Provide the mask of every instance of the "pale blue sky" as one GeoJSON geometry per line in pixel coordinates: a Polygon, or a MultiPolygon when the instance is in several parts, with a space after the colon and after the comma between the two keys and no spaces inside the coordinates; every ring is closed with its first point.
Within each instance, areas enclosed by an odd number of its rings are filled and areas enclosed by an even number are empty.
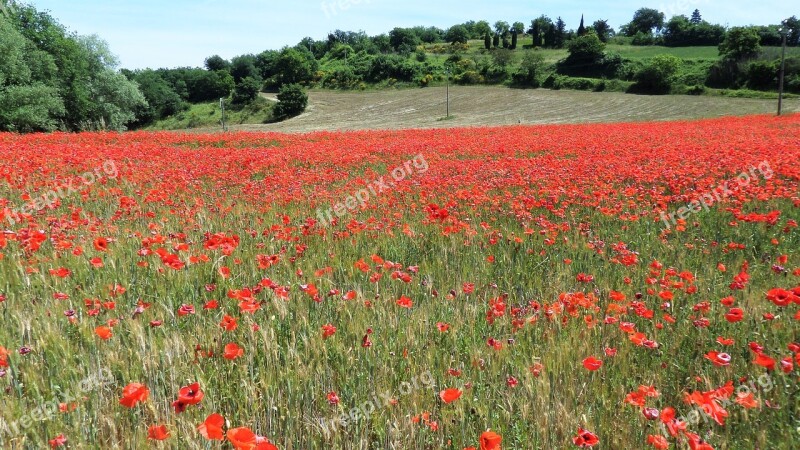
{"type": "Polygon", "coordinates": [[[136,1],[98,0],[27,0],[39,9],[49,10],[59,21],[80,34],[97,34],[107,40],[125,68],[201,66],[206,56],[218,54],[226,58],[245,53],[254,53],[295,44],[305,36],[323,40],[334,29],[365,31],[370,35],[384,33],[396,26],[433,25],[443,28],[469,20],[520,21],[527,25],[542,13],[554,18],[561,16],[569,28],[577,28],[581,14],[585,14],[587,25],[597,19],[606,19],[616,29],[630,20],[634,11],[643,6],[659,9],[669,16],[680,14],[690,15],[695,8],[699,9],[704,19],[725,25],[771,24],[795,14],[800,15],[800,8],[793,0],[763,0],[756,2],[741,0],[639,0],[592,1],[556,0],[523,1],[519,0],[296,0],[280,1],[258,0],[142,0],[136,1]]]}

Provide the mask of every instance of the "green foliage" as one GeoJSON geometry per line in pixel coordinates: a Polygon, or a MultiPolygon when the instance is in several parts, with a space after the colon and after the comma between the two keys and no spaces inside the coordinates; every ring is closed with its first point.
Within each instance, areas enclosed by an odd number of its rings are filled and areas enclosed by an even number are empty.
{"type": "Polygon", "coordinates": [[[597,20],[592,24],[592,28],[597,35],[600,40],[604,43],[608,42],[608,40],[614,33],[614,31],[608,23],[607,20],[597,20]]]}
{"type": "Polygon", "coordinates": [[[256,64],[257,59],[255,55],[249,54],[234,57],[231,61],[230,69],[229,71],[233,78],[235,83],[238,84],[246,78],[250,78],[261,81],[261,76],[260,71],[257,69],[256,64]]]}
{"type": "Polygon", "coordinates": [[[733,27],[728,31],[724,40],[719,46],[719,52],[725,59],[738,60],[754,57],[759,53],[760,47],[760,38],[756,30],[752,27],[733,27]]]}
{"type": "Polygon", "coordinates": [[[421,40],[419,38],[411,29],[398,27],[389,32],[389,43],[394,50],[400,53],[411,53],[421,40]]]}
{"type": "Polygon", "coordinates": [[[307,106],[308,100],[307,94],[303,90],[301,86],[296,84],[290,84],[282,87],[277,97],[278,102],[273,111],[276,118],[283,120],[301,114],[307,106]]]}
{"type": "Polygon", "coordinates": [[[571,75],[588,74],[596,72],[598,68],[598,63],[603,59],[604,55],[605,44],[601,42],[597,35],[593,33],[586,34],[588,35],[578,37],[569,41],[568,46],[569,56],[558,64],[558,69],[559,73],[571,75]]]}
{"type": "Polygon", "coordinates": [[[666,19],[665,15],[656,9],[648,8],[641,8],[635,12],[631,22],[623,26],[621,31],[624,35],[632,37],[639,33],[650,35],[655,31],[660,31],[663,27],[666,19]]]}
{"type": "Polygon", "coordinates": [[[756,90],[773,90],[777,89],[777,81],[779,69],[779,65],[777,61],[753,61],[748,65],[747,74],[747,87],[756,90]]]}
{"type": "Polygon", "coordinates": [[[311,81],[318,67],[318,63],[311,52],[306,49],[298,48],[284,48],[280,53],[277,58],[274,65],[274,71],[277,85],[305,83],[311,81]]]}
{"type": "Polygon", "coordinates": [[[231,63],[227,60],[218,55],[214,55],[205,59],[204,64],[205,68],[210,71],[219,71],[217,70],[230,71],[231,69],[231,63]]]}
{"type": "Polygon", "coordinates": [[[526,51],[522,59],[520,66],[513,76],[513,85],[521,87],[539,87],[540,83],[539,79],[543,73],[546,65],[544,58],[539,52],[533,51],[526,51]]]}
{"type": "Polygon", "coordinates": [[[445,35],[445,41],[449,43],[462,43],[466,44],[470,38],[469,33],[466,27],[462,25],[457,25],[448,29],[445,35]]]}
{"type": "Polygon", "coordinates": [[[631,88],[632,92],[655,94],[665,94],[669,93],[676,74],[677,74],[682,62],[679,58],[671,55],[660,55],[653,58],[636,73],[634,79],[636,83],[631,88]]]}
{"type": "Polygon", "coordinates": [[[59,96],[56,88],[39,83],[27,85],[13,85],[0,88],[0,130],[20,132],[52,131],[57,129],[59,125],[57,118],[65,113],[64,105],[59,96]]]}
{"type": "Polygon", "coordinates": [[[720,25],[713,25],[704,21],[694,22],[685,16],[679,15],[671,18],[666,24],[663,31],[662,40],[664,45],[672,47],[685,46],[708,46],[712,45],[716,46],[720,44],[724,38],[725,34],[725,29],[720,25]]]}
{"type": "Polygon", "coordinates": [[[257,98],[261,87],[261,83],[258,79],[251,77],[246,77],[239,82],[234,89],[232,96],[232,103],[235,105],[244,105],[251,102],[257,98]]]}
{"type": "Polygon", "coordinates": [[[149,69],[144,71],[132,72],[125,72],[126,77],[138,84],[139,88],[147,102],[147,106],[139,108],[136,113],[137,119],[132,125],[136,127],[140,127],[172,115],[188,108],[188,105],[166,80],[157,72],[149,69]]]}
{"type": "Polygon", "coordinates": [[[484,46],[486,50],[491,50],[492,46],[492,40],[491,35],[487,32],[484,37],[484,46]]]}

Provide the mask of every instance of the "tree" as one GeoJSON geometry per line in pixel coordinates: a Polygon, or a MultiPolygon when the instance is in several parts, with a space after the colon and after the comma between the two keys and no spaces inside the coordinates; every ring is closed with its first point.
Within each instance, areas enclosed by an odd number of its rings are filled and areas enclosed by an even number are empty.
{"type": "Polygon", "coordinates": [[[577,37],[569,41],[567,46],[569,54],[567,58],[557,64],[557,70],[561,73],[569,75],[587,75],[602,72],[602,66],[601,62],[605,55],[604,51],[605,46],[594,33],[590,33],[584,36],[577,37]]]}
{"type": "Polygon", "coordinates": [[[230,70],[231,64],[230,62],[218,55],[213,55],[205,59],[204,64],[205,68],[210,71],[223,70],[230,70]]]}
{"type": "Polygon", "coordinates": [[[760,39],[758,33],[755,28],[749,27],[733,27],[728,31],[724,40],[719,46],[719,53],[723,58],[737,61],[756,56],[760,50],[760,39]]]}
{"type": "Polygon", "coordinates": [[[800,21],[795,15],[790,17],[781,22],[783,26],[791,30],[791,32],[787,36],[787,46],[800,46],[800,21]]]}
{"type": "Polygon", "coordinates": [[[303,83],[311,80],[316,70],[317,63],[312,54],[306,50],[305,54],[297,48],[284,48],[280,53],[275,63],[274,68],[278,85],[289,84],[303,83]]]}
{"type": "Polygon", "coordinates": [[[533,47],[555,47],[555,40],[557,39],[555,27],[551,20],[547,16],[543,15],[532,21],[530,30],[528,32],[533,36],[533,47]]]}
{"type": "Polygon", "coordinates": [[[577,35],[580,36],[584,36],[586,33],[586,29],[584,25],[584,17],[582,14],[579,26],[577,31],[577,35]]]}
{"type": "Polygon", "coordinates": [[[513,81],[515,85],[529,87],[539,87],[540,83],[539,79],[544,70],[545,64],[543,55],[539,52],[529,51],[525,51],[523,58],[517,71],[513,76],[513,81]]]}
{"type": "Polygon", "coordinates": [[[487,32],[484,37],[484,45],[486,50],[491,50],[492,46],[492,40],[491,36],[489,32],[487,32]]]}
{"type": "Polygon", "coordinates": [[[524,23],[520,22],[514,22],[511,27],[512,32],[519,34],[523,34],[525,31],[525,27],[524,23]]]}
{"type": "Polygon", "coordinates": [[[257,98],[260,91],[261,83],[256,79],[252,77],[246,77],[239,82],[234,89],[232,97],[232,103],[236,105],[245,105],[251,102],[257,98]]]}
{"type": "Polygon", "coordinates": [[[278,102],[273,109],[273,113],[275,117],[282,120],[301,114],[307,106],[308,100],[307,94],[303,90],[301,86],[296,84],[289,84],[281,87],[277,96],[278,102]]]}
{"type": "Polygon", "coordinates": [[[476,23],[473,28],[473,35],[477,38],[483,37],[487,34],[491,34],[492,29],[489,23],[485,20],[481,20],[476,23]]]}
{"type": "Polygon", "coordinates": [[[52,131],[58,128],[58,117],[66,113],[63,103],[58,95],[56,88],[39,83],[28,85],[19,85],[0,87],[0,130],[20,132],[52,131]]]}
{"type": "Polygon", "coordinates": [[[256,63],[257,59],[255,55],[249,54],[234,57],[231,61],[230,72],[234,79],[234,83],[240,83],[243,79],[248,77],[260,80],[261,76],[259,71],[256,67],[256,63]]]}
{"type": "Polygon", "coordinates": [[[459,43],[467,44],[469,37],[469,33],[467,29],[464,25],[457,25],[448,29],[445,35],[445,41],[452,44],[459,43]]]}
{"type": "Polygon", "coordinates": [[[591,25],[600,40],[605,43],[607,42],[609,38],[613,35],[613,30],[608,23],[607,20],[597,20],[591,25]]]}
{"type": "Polygon", "coordinates": [[[138,72],[122,71],[127,78],[137,83],[141,92],[147,102],[148,106],[140,108],[136,111],[136,120],[134,125],[139,126],[146,125],[155,121],[172,115],[186,108],[186,104],[180,96],[173,88],[160,74],[150,69],[138,72]]]}
{"type": "Polygon", "coordinates": [[[518,34],[516,30],[512,30],[512,36],[511,43],[509,47],[510,50],[514,50],[517,48],[518,40],[518,34]]]}
{"type": "Polygon", "coordinates": [[[552,48],[562,48],[564,44],[566,33],[566,25],[564,21],[559,17],[558,17],[555,24],[551,29],[553,30],[553,35],[552,48]]]}
{"type": "Polygon", "coordinates": [[[622,33],[630,37],[634,36],[640,32],[647,35],[652,34],[654,30],[659,31],[663,28],[666,19],[665,15],[656,9],[648,8],[641,8],[635,12],[632,21],[622,27],[622,33]]]}
{"type": "Polygon", "coordinates": [[[702,18],[700,13],[698,9],[695,9],[692,14],[691,16],[690,23],[694,25],[698,25],[702,22],[702,18]]]}
{"type": "Polygon", "coordinates": [[[409,53],[419,44],[419,40],[416,34],[411,29],[395,27],[389,34],[389,39],[391,47],[396,51],[409,53]]]}
{"type": "Polygon", "coordinates": [[[494,25],[495,32],[502,37],[504,37],[508,34],[510,29],[510,25],[505,21],[497,21],[494,25]]]}
{"type": "Polygon", "coordinates": [[[681,58],[671,55],[663,54],[654,57],[637,72],[634,77],[636,84],[631,88],[635,91],[646,93],[659,94],[665,94],[669,93],[672,84],[673,78],[678,71],[682,62],[681,58]]]}
{"type": "Polygon", "coordinates": [[[493,37],[493,41],[492,43],[494,48],[498,48],[500,45],[500,36],[499,34],[495,34],[493,37]]]}

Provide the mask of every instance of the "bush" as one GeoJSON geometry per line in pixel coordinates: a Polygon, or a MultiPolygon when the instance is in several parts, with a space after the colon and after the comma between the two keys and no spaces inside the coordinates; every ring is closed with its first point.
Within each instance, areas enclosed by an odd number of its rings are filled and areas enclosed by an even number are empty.
{"type": "Polygon", "coordinates": [[[648,93],[653,94],[667,94],[670,90],[676,74],[681,65],[682,60],[672,55],[657,55],[651,59],[648,63],[637,72],[634,78],[636,82],[631,88],[632,92],[648,93]]]}
{"type": "Polygon", "coordinates": [[[253,101],[258,95],[261,86],[261,82],[251,77],[247,77],[242,79],[238,85],[234,89],[232,97],[232,103],[235,105],[245,105],[253,101]]]}
{"type": "Polygon", "coordinates": [[[482,75],[476,71],[472,70],[469,70],[464,72],[453,77],[454,82],[458,84],[464,85],[475,84],[480,84],[484,82],[484,79],[482,75]]]}
{"type": "Polygon", "coordinates": [[[532,51],[526,51],[519,68],[512,78],[514,85],[522,87],[539,87],[539,78],[544,71],[545,64],[544,62],[544,58],[540,53],[532,51]]]}
{"type": "Polygon", "coordinates": [[[778,63],[765,61],[754,61],[749,64],[747,71],[747,86],[749,89],[760,90],[777,90],[777,79],[779,71],[778,63]]]}
{"type": "Polygon", "coordinates": [[[308,101],[307,94],[303,91],[302,87],[296,84],[289,84],[282,87],[277,95],[278,101],[273,111],[275,117],[281,120],[296,116],[302,113],[306,108],[308,101]]]}

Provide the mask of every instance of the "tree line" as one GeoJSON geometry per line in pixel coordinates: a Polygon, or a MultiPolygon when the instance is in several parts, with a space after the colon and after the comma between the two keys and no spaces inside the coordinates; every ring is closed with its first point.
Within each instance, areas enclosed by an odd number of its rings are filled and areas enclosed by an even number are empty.
{"type": "MultiPolygon", "coordinates": [[[[307,101],[302,87],[315,86],[342,89],[407,82],[425,86],[448,73],[457,84],[506,83],[522,86],[569,86],[565,77],[592,77],[633,81],[645,93],[667,91],[681,61],[673,57],[657,57],[645,64],[629,62],[604,50],[607,43],[624,38],[629,45],[700,46],[719,45],[721,60],[704,69],[703,80],[694,82],[722,87],[765,87],[776,70],[774,61],[747,61],[756,55],[758,47],[780,45],[779,25],[725,28],[705,21],[696,9],[691,16],[666,17],[656,9],[642,8],[635,12],[630,22],[615,30],[604,20],[596,20],[569,30],[562,17],[539,16],[528,23],[499,21],[469,21],[443,29],[431,26],[399,27],[373,37],[360,32],[335,30],[319,41],[308,36],[293,46],[225,59],[217,54],[207,57],[202,67],[133,70],[119,69],[119,62],[99,36],[82,36],[68,30],[49,14],[9,0],[0,0],[0,53],[5,56],[0,60],[0,130],[26,132],[30,131],[115,129],[138,128],[185,110],[192,104],[226,99],[233,108],[256,101],[260,91],[278,91],[283,101],[273,111],[276,117],[289,117],[302,111],[307,101]],[[527,50],[512,70],[513,52],[519,48],[530,50],[541,48],[567,48],[568,54],[549,76],[541,55],[527,50]],[[470,41],[482,41],[486,55],[480,59],[465,57],[470,41]],[[448,55],[443,65],[429,55],[438,53],[448,55]]],[[[794,16],[786,20],[792,31],[787,37],[788,46],[800,46],[800,24],[794,16]]],[[[800,87],[800,78],[791,66],[788,83],[800,87]]]]}

